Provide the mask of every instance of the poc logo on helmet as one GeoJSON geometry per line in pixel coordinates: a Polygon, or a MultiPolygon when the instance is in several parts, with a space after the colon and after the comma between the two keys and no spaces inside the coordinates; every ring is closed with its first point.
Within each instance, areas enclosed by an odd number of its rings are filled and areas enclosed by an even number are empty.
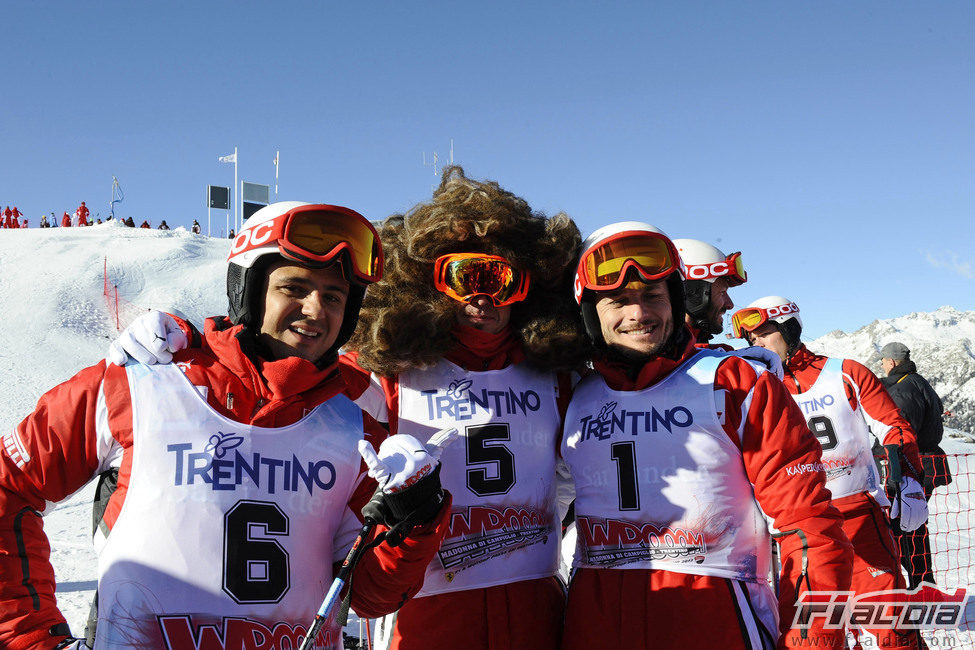
{"type": "Polygon", "coordinates": [[[686,275],[687,279],[696,280],[700,280],[720,277],[726,275],[730,272],[727,262],[720,261],[709,264],[695,265],[688,265],[686,268],[686,275]]]}
{"type": "Polygon", "coordinates": [[[239,234],[234,239],[231,250],[231,255],[236,254],[254,247],[260,246],[268,242],[274,229],[274,218],[250,228],[243,228],[239,234]]]}
{"type": "Polygon", "coordinates": [[[786,315],[799,313],[799,309],[795,303],[789,303],[789,304],[770,307],[766,309],[769,318],[773,318],[786,315]]]}

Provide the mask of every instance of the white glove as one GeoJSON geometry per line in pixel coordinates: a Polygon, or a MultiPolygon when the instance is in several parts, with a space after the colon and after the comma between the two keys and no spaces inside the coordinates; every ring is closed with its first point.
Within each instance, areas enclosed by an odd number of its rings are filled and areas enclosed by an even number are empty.
{"type": "Polygon", "coordinates": [[[744,348],[730,351],[728,354],[741,357],[752,361],[756,361],[764,365],[779,379],[783,379],[784,375],[781,358],[777,354],[766,348],[759,346],[752,346],[744,348]]]}
{"type": "Polygon", "coordinates": [[[443,448],[458,436],[458,430],[451,428],[439,431],[424,445],[409,434],[397,434],[389,437],[381,444],[378,456],[368,441],[359,441],[358,449],[368,468],[369,475],[378,481],[379,486],[371,499],[362,509],[363,519],[388,525],[390,529],[384,533],[385,539],[390,546],[398,546],[409,533],[414,526],[426,524],[434,520],[441,510],[446,498],[440,482],[440,469],[439,458],[443,448]]]}
{"type": "Polygon", "coordinates": [[[132,358],[145,365],[151,365],[171,362],[173,353],[186,348],[189,342],[186,335],[170,315],[161,311],[151,311],[140,316],[127,327],[116,340],[111,343],[106,358],[107,362],[122,366],[132,358]]]}
{"type": "Polygon", "coordinates": [[[409,434],[396,434],[388,437],[381,443],[378,456],[369,441],[359,440],[358,450],[368,468],[368,475],[375,479],[385,494],[394,494],[416,483],[435,469],[443,449],[459,436],[457,428],[449,428],[436,432],[425,445],[409,434]]]}
{"type": "Polygon", "coordinates": [[[899,527],[904,532],[914,531],[927,521],[928,515],[928,505],[922,487],[914,478],[907,476],[902,476],[899,486],[899,496],[895,498],[890,510],[890,519],[899,519],[899,527]]]}

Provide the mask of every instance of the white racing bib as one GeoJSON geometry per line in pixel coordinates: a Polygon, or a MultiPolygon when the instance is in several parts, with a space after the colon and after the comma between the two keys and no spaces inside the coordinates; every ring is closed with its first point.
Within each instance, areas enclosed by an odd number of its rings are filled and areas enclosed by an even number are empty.
{"type": "Polygon", "coordinates": [[[741,452],[720,425],[713,387],[717,367],[726,354],[703,349],[655,386],[639,391],[612,391],[598,373],[588,376],[575,388],[566,418],[562,454],[571,470],[576,487],[576,524],[578,538],[573,566],[606,569],[656,569],[729,578],[752,583],[764,583],[769,572],[770,537],[744,469],[741,452]]]}
{"type": "Polygon", "coordinates": [[[890,504],[880,486],[879,475],[872,456],[871,445],[872,435],[860,409],[853,411],[847,398],[843,380],[842,363],[844,359],[830,357],[826,362],[815,383],[806,392],[793,396],[802,411],[810,429],[821,443],[823,451],[822,459],[827,479],[826,485],[834,499],[862,492],[869,492],[883,507],[890,504]]]}
{"type": "MultiPolygon", "coordinates": [[[[126,479],[129,485],[119,517],[99,554],[98,623],[95,648],[168,648],[183,650],[259,647],[268,650],[297,648],[332,579],[332,563],[345,549],[332,547],[337,537],[346,537],[352,518],[347,504],[358,479],[361,460],[355,446],[363,434],[361,410],[343,396],[333,397],[292,426],[269,429],[231,421],[212,410],[175,365],[144,366],[132,363],[126,368],[131,392],[133,416],[133,447],[131,471],[121,468],[120,489],[126,479]]],[[[340,630],[331,630],[317,647],[341,647],[340,630]]]]}
{"type": "Polygon", "coordinates": [[[426,441],[437,429],[456,426],[461,437],[445,449],[441,457],[441,482],[453,495],[450,528],[437,555],[428,568],[420,596],[478,588],[555,575],[557,571],[561,525],[557,515],[555,478],[556,450],[560,421],[556,401],[556,376],[552,373],[534,371],[521,364],[494,371],[470,372],[444,359],[432,367],[399,375],[399,431],[426,441]]]}

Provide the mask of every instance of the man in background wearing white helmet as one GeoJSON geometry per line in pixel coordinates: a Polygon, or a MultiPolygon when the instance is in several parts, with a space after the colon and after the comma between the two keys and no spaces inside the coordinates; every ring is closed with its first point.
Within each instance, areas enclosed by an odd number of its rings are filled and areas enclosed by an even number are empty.
{"type": "MultiPolygon", "coordinates": [[[[89,640],[95,648],[257,647],[275,650],[298,647],[333,577],[333,563],[340,563],[364,526],[360,511],[368,501],[380,523],[366,541],[382,536],[388,541],[364,553],[351,588],[351,604],[365,617],[392,612],[421,587],[424,570],[442,540],[450,501],[439,485],[438,445],[425,446],[407,436],[386,438],[385,430],[344,395],[345,384],[338,370],[337,349],[351,334],[366,285],[380,279],[383,253],[373,226],[362,216],[348,208],[287,202],[258,210],[232,244],[227,278],[230,317],[210,318],[197,344],[174,355],[174,364],[151,366],[97,363],[42,396],[35,411],[4,437],[0,460],[0,593],[0,647],[16,650],[78,647],[55,603],[53,572],[39,514],[47,502],[60,501],[103,472],[118,486],[108,497],[95,540],[99,554],[97,627],[89,640]],[[377,455],[372,447],[385,439],[377,455]]],[[[341,648],[341,632],[333,621],[315,638],[314,648],[341,648]]]]}
{"type": "MultiPolygon", "coordinates": [[[[899,519],[902,530],[914,530],[927,520],[927,507],[919,481],[923,475],[915,434],[875,375],[863,365],[853,360],[812,354],[800,340],[802,324],[797,303],[781,296],[767,296],[736,312],[732,320],[734,334],[777,353],[783,361],[785,373],[784,384],[802,410],[810,429],[821,442],[828,486],[835,506],[843,515],[843,528],[854,547],[852,591],[862,593],[906,588],[900,571],[899,555],[886,510],[890,506],[890,517],[899,519]],[[899,493],[892,506],[886,495],[873,459],[871,434],[887,445],[893,445],[903,474],[899,481],[899,493]]],[[[917,648],[916,635],[889,630],[868,628],[883,648],[917,648]]]]}
{"type": "MultiPolygon", "coordinates": [[[[699,344],[708,344],[714,336],[723,331],[723,316],[735,307],[728,293],[729,287],[739,286],[747,281],[747,274],[743,265],[740,251],[727,256],[717,248],[705,242],[693,239],[674,239],[674,243],[685,266],[687,276],[684,283],[686,316],[686,322],[699,344]]],[[[729,350],[731,346],[720,346],[729,350]]]]}
{"type": "Polygon", "coordinates": [[[819,468],[821,450],[780,381],[760,366],[722,351],[696,348],[684,321],[683,267],[673,243],[657,228],[640,222],[623,222],[599,229],[584,242],[575,280],[575,293],[587,332],[595,345],[594,372],[577,384],[566,415],[561,451],[572,472],[576,490],[575,510],[578,539],[563,638],[564,650],[598,647],[708,649],[714,648],[841,647],[841,631],[823,629],[821,620],[805,629],[792,625],[798,591],[843,591],[849,586],[851,553],[819,468]],[[783,557],[778,602],[769,584],[771,541],[763,512],[773,520],[783,557]]]}

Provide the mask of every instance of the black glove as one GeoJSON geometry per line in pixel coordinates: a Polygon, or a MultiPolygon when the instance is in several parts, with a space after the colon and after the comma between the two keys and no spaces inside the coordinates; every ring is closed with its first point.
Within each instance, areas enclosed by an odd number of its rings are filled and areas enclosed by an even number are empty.
{"type": "Polygon", "coordinates": [[[387,525],[390,529],[386,534],[386,540],[392,546],[398,546],[408,534],[413,527],[429,523],[435,519],[447,496],[440,483],[440,467],[438,463],[433,471],[427,474],[411,485],[397,492],[385,493],[382,487],[378,487],[370,501],[361,510],[363,517],[387,525]]]}

